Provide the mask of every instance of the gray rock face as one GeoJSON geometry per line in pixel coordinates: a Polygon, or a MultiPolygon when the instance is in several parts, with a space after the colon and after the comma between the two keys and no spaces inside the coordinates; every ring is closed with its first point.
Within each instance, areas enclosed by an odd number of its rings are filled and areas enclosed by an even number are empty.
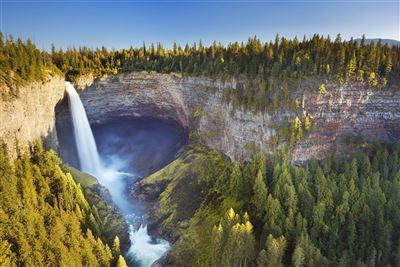
{"type": "MultiPolygon", "coordinates": [[[[327,94],[319,94],[316,84],[307,90],[299,86],[292,96],[302,101],[302,107],[296,112],[283,109],[268,113],[255,113],[238,109],[233,113],[231,104],[224,102],[224,88],[236,88],[236,80],[223,81],[202,77],[183,77],[177,74],[164,74],[139,72],[115,75],[95,80],[88,76],[80,82],[79,88],[83,88],[80,94],[91,123],[101,123],[116,117],[151,117],[177,124],[201,137],[202,141],[210,147],[222,151],[233,160],[248,158],[256,148],[271,154],[270,144],[272,138],[277,135],[280,126],[290,123],[297,115],[303,122],[306,115],[312,118],[312,130],[304,135],[303,139],[295,144],[291,156],[292,161],[302,163],[313,157],[320,159],[332,152],[338,155],[346,155],[351,148],[344,144],[349,135],[358,140],[394,143],[400,136],[400,92],[392,90],[375,90],[363,88],[361,84],[349,84],[342,86],[327,84],[327,94]]],[[[44,84],[35,84],[22,88],[20,98],[10,101],[0,101],[0,137],[6,141],[11,153],[15,153],[13,148],[16,138],[21,146],[26,146],[36,138],[47,138],[48,146],[57,148],[54,110],[57,104],[57,128],[71,125],[67,99],[60,101],[64,96],[65,85],[61,78],[53,78],[44,84]]]]}
{"type": "Polygon", "coordinates": [[[332,84],[327,86],[328,93],[323,95],[318,92],[318,88],[304,89],[299,87],[292,95],[303,102],[302,108],[296,112],[282,109],[271,113],[255,113],[238,109],[234,113],[230,104],[224,102],[223,93],[225,88],[236,88],[236,80],[221,81],[203,77],[183,77],[177,74],[164,74],[140,72],[115,75],[97,80],[81,92],[81,97],[91,122],[100,123],[112,118],[121,116],[142,117],[151,117],[178,124],[199,135],[204,143],[212,148],[221,150],[233,160],[248,158],[254,149],[260,149],[267,153],[271,153],[269,144],[280,126],[292,122],[297,115],[304,121],[306,113],[313,119],[312,131],[306,134],[303,139],[295,144],[291,157],[294,162],[301,163],[313,157],[320,159],[332,151],[338,154],[346,154],[349,148],[344,145],[347,136],[353,136],[359,139],[389,143],[394,142],[400,134],[400,92],[367,89],[358,84],[339,87],[332,84]]]}
{"type": "Polygon", "coordinates": [[[47,147],[57,148],[57,137],[55,125],[55,105],[64,97],[65,85],[63,78],[59,77],[49,77],[45,83],[33,83],[19,89],[19,97],[9,100],[4,100],[0,99],[0,139],[4,140],[11,157],[16,157],[16,152],[15,148],[16,140],[21,148],[27,147],[33,141],[37,139],[45,139],[47,147]]]}
{"type": "Polygon", "coordinates": [[[394,143],[400,138],[400,91],[369,89],[364,88],[358,84],[350,84],[345,86],[340,87],[333,85],[328,86],[328,94],[322,95],[317,92],[305,92],[303,95],[305,103],[304,111],[311,115],[315,121],[314,129],[295,147],[292,157],[294,161],[303,162],[312,157],[319,159],[323,158],[333,147],[335,155],[347,155],[351,147],[345,146],[345,138],[352,137],[355,142],[371,142],[394,143]]]}

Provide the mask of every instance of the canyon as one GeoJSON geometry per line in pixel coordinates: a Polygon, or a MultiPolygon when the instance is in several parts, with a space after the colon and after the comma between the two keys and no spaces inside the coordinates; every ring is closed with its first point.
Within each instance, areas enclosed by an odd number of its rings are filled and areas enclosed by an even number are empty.
{"type": "MultiPolygon", "coordinates": [[[[303,120],[306,115],[312,118],[312,129],[292,148],[291,160],[296,163],[303,163],[312,158],[321,159],[331,153],[338,155],[345,155],[349,148],[345,142],[349,138],[371,142],[393,143],[400,136],[400,92],[393,90],[380,90],[368,89],[357,83],[340,86],[333,84],[327,84],[328,93],[322,94],[317,90],[318,84],[308,82],[306,87],[303,83],[293,92],[291,97],[300,100],[301,106],[298,111],[281,109],[270,112],[260,112],[244,111],[238,107],[234,112],[231,104],[224,101],[224,88],[235,89],[238,83],[235,79],[224,81],[201,77],[183,77],[177,74],[165,74],[141,72],[119,74],[94,80],[93,77],[79,80],[76,86],[81,90],[80,95],[87,112],[90,124],[101,124],[116,118],[124,117],[139,118],[152,118],[176,125],[182,131],[198,136],[205,145],[223,152],[233,160],[248,159],[255,148],[267,153],[272,153],[273,149],[270,145],[271,140],[278,132],[279,128],[291,123],[297,115],[303,120]]],[[[44,138],[48,147],[58,149],[57,129],[62,129],[71,125],[67,102],[65,96],[65,86],[62,78],[55,76],[42,83],[34,83],[20,88],[20,97],[10,100],[1,100],[0,105],[0,121],[1,125],[0,136],[5,142],[11,155],[15,156],[15,145],[17,140],[19,146],[25,147],[35,139],[44,138]]]]}
{"type": "MultiPolygon", "coordinates": [[[[80,96],[85,107],[91,124],[102,124],[113,119],[126,117],[135,118],[154,118],[177,126],[183,132],[187,132],[200,138],[205,145],[223,152],[233,160],[248,159],[255,149],[271,154],[274,150],[270,143],[272,138],[278,134],[280,128],[291,124],[297,115],[303,121],[305,116],[310,116],[312,123],[311,131],[294,145],[290,157],[293,162],[302,164],[311,158],[321,159],[329,154],[345,155],[350,148],[347,144],[347,138],[372,142],[392,143],[400,136],[400,92],[393,90],[380,90],[364,88],[361,84],[354,83],[341,86],[334,84],[327,84],[327,93],[321,94],[318,90],[318,81],[304,81],[291,94],[292,99],[298,99],[302,106],[296,111],[282,108],[271,112],[261,112],[243,111],[240,107],[233,111],[232,105],[224,100],[224,89],[235,89],[239,82],[234,79],[225,81],[202,77],[183,77],[179,74],[163,74],[152,72],[134,72],[114,75],[103,78],[83,77],[76,82],[76,86],[80,91],[80,96]]],[[[47,147],[58,149],[57,131],[71,125],[67,102],[65,96],[65,87],[62,78],[56,76],[48,79],[44,84],[35,83],[20,89],[20,98],[0,102],[0,120],[1,124],[0,137],[5,140],[11,154],[15,155],[15,139],[22,148],[37,138],[45,138],[47,147]]]]}
{"type": "MultiPolygon", "coordinates": [[[[354,149],[365,142],[394,143],[400,136],[400,93],[393,89],[381,90],[365,88],[361,83],[354,82],[341,85],[326,83],[326,92],[319,92],[318,87],[321,82],[316,79],[303,80],[290,94],[290,101],[298,100],[299,106],[295,109],[280,108],[267,112],[244,111],[241,107],[235,108],[225,98],[226,90],[234,90],[243,85],[243,81],[234,79],[224,81],[205,77],[186,77],[179,74],[163,74],[152,72],[131,72],[95,79],[91,76],[81,77],[75,83],[84,106],[90,123],[94,129],[112,130],[135,121],[140,125],[140,121],[150,120],[171,126],[171,132],[177,131],[180,141],[179,147],[184,145],[188,139],[189,144],[201,143],[212,149],[219,150],[233,161],[251,158],[255,151],[260,151],[269,154],[282,147],[284,140],[276,138],[282,135],[282,130],[292,126],[296,116],[304,123],[306,116],[311,122],[310,130],[304,130],[302,138],[296,141],[291,148],[289,157],[292,162],[301,165],[312,158],[321,159],[330,155],[341,157],[351,155],[354,149]]],[[[66,137],[73,136],[71,116],[63,78],[56,76],[50,77],[43,83],[34,83],[20,88],[20,96],[12,99],[3,99],[0,103],[0,138],[4,140],[11,156],[17,156],[16,143],[21,148],[26,147],[36,139],[44,139],[46,147],[56,149],[66,162],[70,163],[77,159],[75,144],[64,142],[66,137]]],[[[145,179],[131,193],[138,193],[136,197],[154,206],[143,214],[149,223],[149,230],[157,237],[163,237],[172,242],[177,240],[179,233],[175,228],[166,232],[150,213],[156,213],[160,195],[168,184],[165,180],[154,184],[147,184],[145,179]]],[[[158,170],[173,159],[174,155],[167,155],[169,160],[156,162],[150,155],[158,154],[150,152],[138,165],[147,165],[142,162],[151,162],[150,167],[140,170],[144,177],[158,170]]],[[[183,158],[183,162],[190,161],[197,157],[190,154],[190,150],[183,149],[187,155],[183,158]]],[[[174,163],[170,163],[165,170],[174,170],[174,163]]],[[[164,256],[157,264],[161,264],[169,257],[164,256]]],[[[171,149],[176,157],[178,148],[171,149]]],[[[161,139],[161,131],[155,139],[161,139]]],[[[135,131],[132,126],[129,131],[135,131]]],[[[132,189],[127,184],[127,190],[132,189]]]]}
{"type": "MultiPolygon", "coordinates": [[[[224,89],[236,89],[239,82],[234,79],[225,81],[202,77],[183,77],[178,74],[163,74],[152,72],[134,72],[115,75],[95,80],[91,77],[78,81],[77,86],[81,91],[80,95],[87,112],[90,124],[100,124],[119,117],[144,118],[152,118],[176,125],[183,132],[190,132],[190,136],[197,136],[208,147],[221,151],[233,160],[248,159],[255,150],[260,150],[270,155],[280,144],[274,147],[270,144],[281,128],[290,126],[297,115],[303,122],[306,116],[310,116],[312,123],[311,131],[292,147],[290,158],[292,162],[301,164],[312,158],[321,159],[330,154],[342,156],[352,149],[348,144],[348,139],[369,142],[394,143],[400,135],[400,93],[394,89],[386,90],[368,89],[360,83],[350,83],[340,86],[336,84],[327,84],[327,93],[321,94],[318,89],[319,81],[305,80],[291,94],[291,98],[299,100],[300,108],[296,110],[278,109],[271,112],[261,112],[243,111],[240,107],[234,111],[232,105],[224,100],[224,89]]],[[[57,129],[71,123],[65,100],[56,107],[57,129]]]]}

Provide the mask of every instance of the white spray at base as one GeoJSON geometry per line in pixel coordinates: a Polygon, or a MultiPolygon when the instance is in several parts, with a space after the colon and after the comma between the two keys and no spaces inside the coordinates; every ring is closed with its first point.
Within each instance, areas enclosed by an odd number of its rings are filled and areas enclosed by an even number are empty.
{"type": "MultiPolygon", "coordinates": [[[[108,188],[113,199],[122,212],[127,211],[129,204],[123,193],[124,185],[121,178],[130,174],[123,173],[111,167],[104,168],[101,163],[95,140],[83,105],[78,94],[73,86],[70,82],[66,82],[66,89],[68,94],[75,138],[81,170],[96,177],[102,185],[108,188]]],[[[135,232],[132,225],[130,225],[129,230],[131,245],[128,252],[128,257],[133,257],[138,264],[143,267],[147,267],[162,256],[169,248],[169,243],[164,240],[157,240],[156,242],[148,235],[147,226],[143,225],[135,232]]]]}

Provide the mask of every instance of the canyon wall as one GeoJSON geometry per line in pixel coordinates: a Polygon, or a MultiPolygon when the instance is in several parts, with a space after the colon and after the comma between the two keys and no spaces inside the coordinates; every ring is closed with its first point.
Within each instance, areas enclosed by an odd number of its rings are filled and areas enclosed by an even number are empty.
{"type": "MultiPolygon", "coordinates": [[[[114,75],[91,82],[84,81],[90,86],[77,86],[85,89],[80,94],[91,123],[101,123],[114,117],[126,116],[137,117],[152,117],[180,125],[200,137],[205,144],[212,148],[220,150],[234,160],[248,158],[255,148],[271,154],[270,143],[281,127],[287,127],[297,116],[304,121],[306,114],[312,119],[312,130],[293,146],[291,157],[292,161],[301,163],[313,157],[320,159],[332,152],[338,155],[345,155],[351,148],[346,144],[349,137],[359,141],[375,141],[389,143],[396,141],[400,134],[400,93],[395,91],[366,89],[359,84],[347,84],[343,86],[327,84],[327,93],[323,94],[319,93],[318,84],[304,86],[300,85],[292,94],[293,99],[298,98],[302,104],[300,109],[296,111],[281,109],[266,113],[245,111],[238,108],[233,112],[231,104],[224,102],[224,88],[236,89],[236,80],[223,81],[202,77],[183,77],[177,74],[164,74],[141,72],[114,75]]],[[[62,119],[64,112],[60,112],[60,122],[67,118],[62,119]]]]}
{"type": "MultiPolygon", "coordinates": [[[[10,98],[0,98],[0,139],[4,140],[11,156],[15,158],[16,154],[15,146],[17,142],[19,147],[24,148],[28,146],[33,141],[37,139],[44,139],[46,147],[57,148],[58,143],[55,122],[55,110],[56,104],[64,97],[65,85],[63,77],[48,77],[44,83],[36,82],[19,88],[19,96],[10,98]]],[[[1,90],[5,90],[3,87],[1,90]]]]}
{"type": "MultiPolygon", "coordinates": [[[[101,123],[116,117],[151,117],[176,124],[200,137],[205,144],[212,148],[221,150],[233,160],[248,158],[256,148],[268,153],[273,152],[270,145],[272,138],[278,134],[280,128],[289,125],[297,115],[303,122],[306,115],[312,118],[311,131],[304,134],[303,138],[294,145],[291,156],[292,161],[302,163],[313,157],[320,159],[330,153],[337,155],[346,155],[352,148],[348,144],[348,139],[358,142],[367,141],[375,141],[393,144],[400,136],[400,91],[368,89],[359,84],[347,84],[342,86],[327,84],[327,93],[323,94],[319,93],[317,84],[305,86],[301,86],[292,93],[292,97],[301,101],[301,107],[296,111],[278,109],[273,112],[255,113],[238,108],[233,112],[231,104],[224,102],[224,88],[235,89],[237,85],[236,80],[221,81],[203,77],[183,77],[177,74],[164,74],[141,72],[114,75],[96,80],[91,77],[84,79],[76,87],[81,89],[80,94],[91,123],[101,123]]],[[[15,139],[21,147],[25,147],[35,139],[44,138],[48,147],[57,148],[58,143],[55,122],[57,115],[57,127],[62,129],[71,123],[63,78],[53,77],[44,83],[33,83],[20,89],[20,97],[0,101],[0,138],[4,140],[11,154],[15,156],[15,139]]]]}
{"type": "Polygon", "coordinates": [[[320,94],[317,90],[304,92],[303,96],[304,100],[304,111],[312,116],[314,120],[313,130],[302,139],[295,147],[292,154],[292,160],[299,162],[303,162],[312,157],[319,159],[323,158],[330,151],[337,156],[350,156],[355,144],[361,144],[367,142],[375,142],[391,144],[400,139],[400,91],[396,90],[390,90],[368,89],[356,84],[348,85],[342,86],[328,85],[329,90],[327,94],[320,94]]]}

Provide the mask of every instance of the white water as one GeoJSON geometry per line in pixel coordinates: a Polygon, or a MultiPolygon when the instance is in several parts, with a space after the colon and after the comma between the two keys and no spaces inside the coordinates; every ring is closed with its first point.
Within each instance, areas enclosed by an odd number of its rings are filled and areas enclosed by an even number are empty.
{"type": "Polygon", "coordinates": [[[147,226],[142,224],[137,231],[133,231],[133,227],[134,226],[130,225],[130,234],[131,246],[128,252],[128,255],[131,255],[140,262],[142,266],[150,266],[154,261],[162,256],[169,248],[169,243],[164,240],[159,240],[155,244],[151,239],[151,238],[147,233],[147,226]]]}
{"type": "MultiPolygon", "coordinates": [[[[70,82],[66,82],[66,86],[69,99],[71,113],[73,124],[75,138],[81,170],[94,176],[98,179],[101,184],[108,188],[113,199],[121,211],[125,214],[127,218],[132,217],[132,214],[127,214],[130,210],[128,201],[124,194],[125,185],[122,180],[127,176],[132,176],[132,174],[120,172],[115,164],[105,167],[102,165],[99,154],[97,150],[96,143],[83,105],[78,94],[73,86],[70,82]]],[[[148,234],[146,225],[142,225],[136,232],[131,224],[129,228],[129,233],[131,244],[127,256],[133,258],[140,266],[145,267],[151,266],[153,262],[161,257],[169,248],[169,243],[164,240],[153,240],[148,234]]]]}
{"type": "Polygon", "coordinates": [[[84,172],[86,172],[100,179],[99,175],[101,172],[101,167],[100,160],[95,141],[93,134],[90,127],[84,107],[82,103],[78,94],[73,86],[70,82],[66,82],[66,87],[69,98],[71,113],[74,129],[74,133],[81,169],[84,172]]]}

